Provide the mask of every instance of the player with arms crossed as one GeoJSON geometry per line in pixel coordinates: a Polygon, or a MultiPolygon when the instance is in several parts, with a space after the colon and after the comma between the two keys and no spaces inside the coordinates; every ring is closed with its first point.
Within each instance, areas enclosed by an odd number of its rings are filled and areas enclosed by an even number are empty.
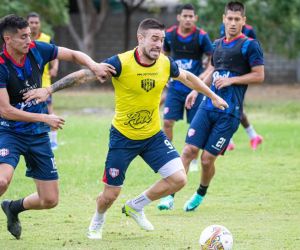
{"type": "MultiPolygon", "coordinates": [[[[164,133],[161,131],[160,122],[159,105],[162,92],[170,76],[179,80],[191,88],[201,92],[209,97],[217,108],[223,109],[227,108],[227,103],[211,91],[198,77],[187,71],[179,69],[175,62],[161,53],[163,43],[165,35],[164,25],[154,19],[145,19],[140,24],[137,31],[138,45],[135,49],[109,58],[105,62],[115,67],[116,73],[112,79],[115,91],[116,101],[115,114],[110,132],[109,150],[106,160],[103,178],[104,189],[97,198],[97,208],[89,227],[88,238],[93,239],[101,239],[106,212],[118,197],[125,179],[125,173],[131,161],[139,155],[156,172],[160,173],[163,178],[133,199],[127,201],[121,210],[128,216],[132,217],[143,230],[154,230],[153,226],[144,214],[144,207],[153,201],[180,190],[186,184],[186,174],[182,162],[178,153],[164,133]]],[[[66,77],[55,83],[47,89],[41,89],[27,93],[25,97],[29,100],[36,98],[38,100],[45,100],[50,93],[66,87],[96,79],[89,70],[81,70],[66,77]]]]}

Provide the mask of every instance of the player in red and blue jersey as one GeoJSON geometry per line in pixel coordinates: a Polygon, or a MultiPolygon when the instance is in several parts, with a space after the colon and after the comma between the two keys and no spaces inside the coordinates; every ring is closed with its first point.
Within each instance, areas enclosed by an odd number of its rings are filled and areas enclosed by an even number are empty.
{"type": "Polygon", "coordinates": [[[48,133],[51,127],[58,129],[62,128],[64,121],[62,118],[52,114],[48,115],[46,102],[40,102],[33,100],[25,102],[22,95],[28,91],[41,87],[43,70],[45,65],[56,58],[67,61],[72,61],[88,67],[96,73],[100,79],[107,76],[110,71],[114,72],[113,67],[96,63],[88,56],[83,53],[54,45],[36,41],[32,42],[30,37],[31,33],[28,23],[25,19],[15,15],[9,15],[2,18],[0,22],[0,34],[4,44],[3,52],[0,53],[0,197],[4,194],[8,187],[11,181],[21,155],[23,155],[25,159],[27,170],[25,175],[34,179],[37,192],[18,200],[6,200],[2,201],[1,206],[7,218],[7,229],[15,238],[19,239],[21,235],[21,225],[18,217],[18,213],[28,210],[48,209],[56,206],[58,202],[58,175],[54,157],[50,144],[48,133]]]}
{"type": "MultiPolygon", "coordinates": [[[[165,54],[170,55],[179,67],[201,77],[204,70],[203,67],[203,56],[207,56],[209,61],[212,53],[212,43],[207,33],[202,29],[195,26],[198,17],[192,4],[186,4],[181,7],[178,16],[177,14],[178,25],[173,26],[167,30],[163,49],[165,54]]],[[[173,127],[175,122],[183,118],[186,97],[192,90],[177,80],[172,80],[169,84],[165,102],[164,115],[164,131],[171,141],[173,138],[173,127]]],[[[199,95],[194,106],[189,110],[187,110],[187,123],[191,122],[201,101],[203,96],[199,95]]]]}
{"type": "MultiPolygon", "coordinates": [[[[203,56],[206,56],[209,63],[212,52],[212,44],[208,34],[202,28],[198,28],[195,24],[198,18],[195,12],[195,7],[191,4],[184,4],[181,7],[177,16],[178,24],[173,26],[167,30],[163,48],[165,54],[170,55],[175,61],[179,67],[192,73],[198,76],[202,79],[205,74],[203,66],[203,56]]],[[[165,101],[164,114],[164,121],[163,130],[171,141],[173,138],[173,128],[176,121],[183,119],[184,111],[186,111],[187,124],[191,122],[202,100],[203,95],[199,94],[192,109],[185,109],[185,101],[187,96],[192,90],[177,80],[170,80],[165,101]]],[[[172,209],[173,205],[174,194],[162,199],[158,205],[159,210],[172,209]]],[[[193,162],[192,166],[197,165],[197,161],[196,158],[193,162]]]]}
{"type": "MultiPolygon", "coordinates": [[[[201,203],[207,191],[207,189],[215,173],[215,161],[219,155],[224,153],[231,137],[238,128],[240,121],[240,117],[243,111],[243,104],[244,98],[248,85],[261,83],[264,79],[264,64],[263,53],[258,41],[249,38],[242,34],[242,28],[246,21],[244,5],[239,2],[230,2],[226,5],[223,20],[226,31],[226,36],[215,41],[212,59],[213,70],[211,74],[211,90],[225,99],[229,106],[227,110],[218,110],[213,107],[210,99],[205,96],[189,128],[186,139],[186,144],[183,150],[182,160],[186,170],[201,148],[202,149],[201,160],[202,169],[200,185],[196,192],[184,205],[184,211],[190,211],[195,210],[201,203]]],[[[197,96],[197,92],[193,91],[187,98],[187,106],[191,106],[197,96]]]]}
{"type": "MultiPolygon", "coordinates": [[[[259,145],[263,142],[263,137],[257,133],[253,126],[250,123],[245,112],[242,112],[241,119],[241,123],[242,125],[245,129],[249,137],[250,141],[250,145],[253,150],[256,150],[259,145]]],[[[257,38],[256,33],[254,29],[251,25],[245,24],[242,29],[242,33],[246,36],[250,38],[256,39],[257,38]]],[[[220,27],[220,38],[225,37],[225,27],[223,23],[220,27]]],[[[235,145],[232,139],[231,139],[229,144],[227,148],[227,150],[233,150],[235,147],[235,145]]]]}

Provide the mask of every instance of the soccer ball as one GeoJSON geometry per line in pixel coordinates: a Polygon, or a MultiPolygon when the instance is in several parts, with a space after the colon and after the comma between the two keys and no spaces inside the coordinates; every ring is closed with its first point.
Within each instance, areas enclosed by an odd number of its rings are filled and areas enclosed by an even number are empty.
{"type": "Polygon", "coordinates": [[[201,250],[231,250],[233,246],[233,237],[229,230],[223,226],[219,225],[210,225],[203,230],[200,236],[199,242],[201,250]]]}

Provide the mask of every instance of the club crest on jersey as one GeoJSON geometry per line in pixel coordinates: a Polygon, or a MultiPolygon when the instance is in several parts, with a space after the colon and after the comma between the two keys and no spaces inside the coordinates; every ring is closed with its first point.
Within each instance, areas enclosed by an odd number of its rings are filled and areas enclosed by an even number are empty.
{"type": "Polygon", "coordinates": [[[113,168],[109,168],[109,175],[113,178],[117,177],[119,174],[119,169],[113,168]]]}
{"type": "Polygon", "coordinates": [[[141,80],[141,87],[147,92],[148,92],[155,87],[155,80],[153,79],[145,79],[141,80]]]}
{"type": "Polygon", "coordinates": [[[196,129],[189,129],[188,132],[188,136],[190,137],[194,136],[196,131],[194,130],[196,129]]]}
{"type": "Polygon", "coordinates": [[[0,156],[4,157],[8,155],[9,154],[9,150],[7,148],[4,148],[0,149],[0,156]]]}

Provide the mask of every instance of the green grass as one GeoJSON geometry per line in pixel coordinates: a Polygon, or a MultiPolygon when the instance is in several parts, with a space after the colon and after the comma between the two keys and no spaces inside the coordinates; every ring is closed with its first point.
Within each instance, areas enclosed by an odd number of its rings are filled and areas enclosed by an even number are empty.
{"type": "MultiPolygon", "coordinates": [[[[4,214],[0,212],[0,249],[85,249],[198,249],[198,239],[202,229],[211,224],[220,224],[229,228],[234,237],[234,250],[265,250],[300,249],[300,159],[299,155],[300,145],[299,135],[300,121],[300,101],[283,101],[279,104],[271,101],[247,103],[247,113],[257,129],[264,137],[265,142],[256,152],[252,152],[245,131],[241,127],[234,137],[237,148],[217,160],[217,172],[203,204],[196,212],[184,213],[182,209],[184,203],[195,190],[199,182],[199,172],[190,173],[188,185],[176,195],[175,211],[161,212],[156,209],[157,201],[146,207],[146,214],[156,228],[154,232],[145,232],[139,229],[135,223],[121,214],[122,204],[128,199],[137,195],[154,182],[159,179],[141,159],[136,159],[131,165],[128,171],[125,185],[119,198],[108,213],[102,241],[88,240],[85,235],[91,217],[95,209],[95,198],[102,189],[103,185],[101,181],[107,149],[110,122],[113,115],[113,95],[108,92],[83,93],[79,95],[74,92],[62,92],[55,95],[55,103],[57,112],[65,117],[66,123],[64,130],[59,132],[60,148],[55,152],[56,160],[60,174],[60,205],[54,209],[41,211],[27,211],[20,215],[23,228],[22,239],[18,242],[7,232],[4,214]]],[[[23,161],[20,162],[8,192],[2,197],[16,199],[35,191],[35,186],[31,179],[24,177],[25,169],[23,161]]],[[[184,142],[187,125],[183,122],[178,122],[175,128],[175,144],[180,152],[184,142]]]]}

